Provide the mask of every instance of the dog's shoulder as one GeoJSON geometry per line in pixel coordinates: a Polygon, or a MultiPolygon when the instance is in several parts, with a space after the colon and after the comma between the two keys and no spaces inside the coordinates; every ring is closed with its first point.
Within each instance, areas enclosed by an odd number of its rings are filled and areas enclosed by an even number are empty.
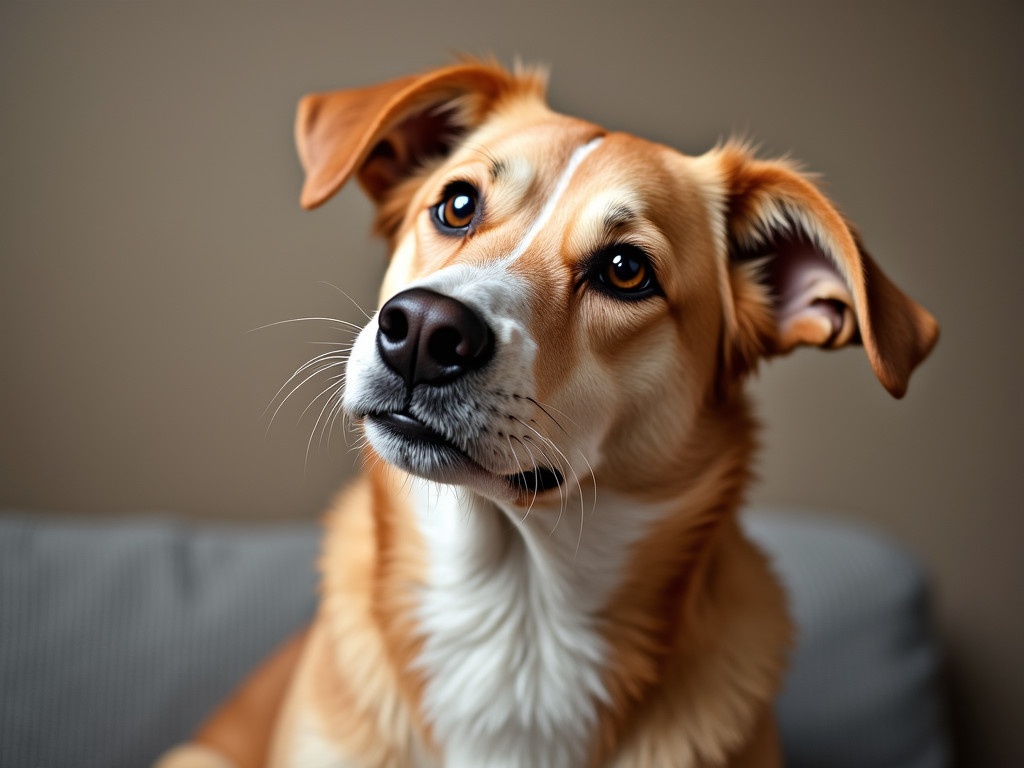
{"type": "Polygon", "coordinates": [[[781,680],[793,634],[784,592],[763,553],[745,537],[734,519],[728,522],[718,532],[716,546],[695,576],[704,586],[691,600],[683,599],[677,604],[678,618],[688,628],[679,634],[663,674],[663,685],[655,689],[634,715],[612,760],[606,764],[612,768],[641,768],[659,766],[774,766],[779,753],[771,705],[781,680]]]}

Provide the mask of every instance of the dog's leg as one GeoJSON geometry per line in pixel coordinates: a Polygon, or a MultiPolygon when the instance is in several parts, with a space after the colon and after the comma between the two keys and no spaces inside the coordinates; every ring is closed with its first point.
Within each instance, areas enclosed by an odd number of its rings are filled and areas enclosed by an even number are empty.
{"type": "Polygon", "coordinates": [[[267,758],[277,716],[303,651],[308,631],[304,631],[289,640],[271,655],[201,727],[192,742],[176,748],[165,755],[155,764],[154,768],[263,768],[267,758]]]}

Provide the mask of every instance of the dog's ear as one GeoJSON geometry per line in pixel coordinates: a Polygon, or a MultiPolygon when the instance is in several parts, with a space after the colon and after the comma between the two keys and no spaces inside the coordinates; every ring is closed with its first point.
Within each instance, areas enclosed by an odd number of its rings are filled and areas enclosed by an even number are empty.
{"type": "Polygon", "coordinates": [[[734,376],[754,367],[759,357],[788,353],[801,344],[833,349],[852,343],[862,343],[877,377],[894,397],[904,396],[912,370],[924,360],[938,339],[938,327],[934,318],[895,286],[864,250],[857,234],[814,184],[786,161],[762,161],[754,159],[743,145],[729,144],[710,153],[724,181],[725,235],[729,250],[726,368],[734,376]]]}
{"type": "Polygon", "coordinates": [[[428,158],[445,153],[462,134],[479,124],[498,100],[511,93],[531,92],[543,96],[543,76],[537,73],[511,74],[493,64],[469,62],[364,88],[308,95],[299,102],[295,131],[298,151],[306,176],[301,195],[301,205],[309,210],[325,203],[355,172],[368,195],[379,204],[388,192],[428,158]]]}

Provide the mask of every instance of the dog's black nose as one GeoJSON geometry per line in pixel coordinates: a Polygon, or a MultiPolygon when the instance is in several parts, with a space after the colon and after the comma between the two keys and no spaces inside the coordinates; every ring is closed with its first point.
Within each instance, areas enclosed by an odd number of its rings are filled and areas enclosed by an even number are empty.
{"type": "Polygon", "coordinates": [[[385,363],[402,377],[410,389],[419,383],[440,384],[451,381],[486,364],[494,350],[494,334],[480,316],[466,305],[454,299],[429,290],[417,288],[401,292],[388,301],[379,312],[377,342],[379,351],[385,363]]]}

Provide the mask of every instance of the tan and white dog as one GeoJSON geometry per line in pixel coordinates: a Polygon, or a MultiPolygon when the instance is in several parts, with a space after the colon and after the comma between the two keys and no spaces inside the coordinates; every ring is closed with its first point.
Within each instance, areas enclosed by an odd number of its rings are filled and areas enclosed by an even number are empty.
{"type": "Polygon", "coordinates": [[[729,142],[697,157],[553,112],[545,105],[543,76],[467,62],[374,87],[305,97],[298,110],[297,139],[306,178],[300,202],[309,209],[324,203],[354,174],[378,207],[376,226],[393,250],[377,314],[358,335],[348,361],[342,408],[366,434],[367,470],[330,512],[322,561],[322,602],[312,626],[269,661],[189,744],[164,757],[163,766],[542,768],[712,766],[778,766],[781,759],[771,711],[791,634],[784,597],[762,554],[746,540],[737,523],[754,444],[755,424],[743,392],[744,380],[761,359],[807,345],[831,348],[860,342],[880,382],[897,398],[938,338],[935,320],[891,283],[862,248],[857,235],[811,181],[786,162],[757,161],[745,146],[729,142]]]}

